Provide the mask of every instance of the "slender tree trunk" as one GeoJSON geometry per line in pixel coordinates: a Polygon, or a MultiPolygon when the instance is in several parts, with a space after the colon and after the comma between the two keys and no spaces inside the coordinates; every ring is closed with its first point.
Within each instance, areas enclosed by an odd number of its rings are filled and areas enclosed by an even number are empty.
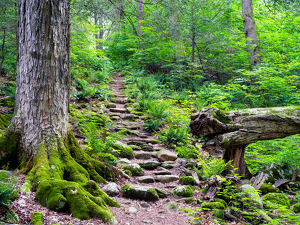
{"type": "Polygon", "coordinates": [[[258,48],[257,37],[255,27],[255,23],[253,11],[252,6],[252,0],[241,0],[242,2],[242,7],[243,21],[246,40],[249,50],[251,63],[256,66],[259,62],[259,52],[258,48]]]}
{"type": "Polygon", "coordinates": [[[102,163],[89,157],[80,147],[71,130],[68,123],[68,112],[70,88],[70,28],[69,19],[70,5],[68,0],[19,0],[19,37],[18,50],[17,85],[14,115],[10,124],[0,141],[0,165],[10,162],[9,166],[17,168],[21,162],[20,168],[25,172],[29,171],[23,189],[28,192],[31,186],[37,189],[36,197],[42,205],[57,211],[70,211],[74,217],[82,219],[89,219],[94,216],[106,221],[114,221],[114,217],[106,205],[119,206],[119,204],[111,199],[97,186],[96,182],[105,182],[104,178],[113,179],[113,175],[109,167],[102,163]]]}
{"type": "Polygon", "coordinates": [[[138,34],[140,38],[142,35],[142,27],[144,27],[144,0],[137,0],[137,17],[138,23],[137,28],[138,26],[138,34]]]}
{"type": "Polygon", "coordinates": [[[94,13],[94,19],[95,25],[99,28],[99,32],[96,32],[95,36],[96,42],[96,49],[103,49],[102,43],[103,35],[103,13],[101,13],[99,14],[96,10],[94,13]],[[100,38],[100,42],[99,40],[100,38]]]}
{"type": "Polygon", "coordinates": [[[298,116],[300,112],[300,107],[284,107],[255,109],[250,109],[228,112],[224,112],[216,108],[201,109],[198,113],[192,115],[190,125],[192,131],[194,135],[199,136],[201,135],[209,140],[205,142],[202,148],[209,152],[213,157],[222,158],[227,162],[231,159],[233,167],[238,168],[238,173],[246,178],[250,178],[251,176],[244,159],[244,154],[246,146],[259,140],[269,140],[281,138],[300,133],[300,119],[298,116]]]}
{"type": "Polygon", "coordinates": [[[3,38],[1,51],[2,55],[0,66],[0,77],[2,74],[2,67],[4,62],[5,56],[5,45],[6,33],[6,29],[4,29],[3,38]]]}

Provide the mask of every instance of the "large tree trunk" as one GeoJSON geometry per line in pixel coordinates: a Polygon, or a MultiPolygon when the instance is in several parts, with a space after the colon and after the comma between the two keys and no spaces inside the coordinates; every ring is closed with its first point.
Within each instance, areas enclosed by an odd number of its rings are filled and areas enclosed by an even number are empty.
{"type": "Polygon", "coordinates": [[[255,23],[253,11],[252,6],[252,0],[242,0],[242,11],[244,28],[246,40],[246,42],[248,46],[250,54],[250,59],[252,64],[255,65],[259,63],[259,58],[258,53],[259,55],[257,39],[255,28],[255,23]]]}
{"type": "Polygon", "coordinates": [[[37,197],[41,204],[53,210],[60,211],[70,211],[75,218],[88,219],[92,217],[98,217],[107,222],[114,219],[106,204],[118,207],[118,203],[109,198],[94,182],[105,182],[105,178],[114,179],[109,167],[91,158],[81,149],[68,124],[68,114],[70,83],[70,33],[69,14],[70,6],[68,0],[19,0],[19,33],[17,87],[16,94],[15,111],[11,123],[0,141],[0,155],[5,155],[0,160],[0,165],[9,162],[11,167],[18,167],[20,163],[23,170],[29,171],[24,188],[28,192],[30,187],[37,188],[37,197]]]}
{"type": "Polygon", "coordinates": [[[4,62],[5,56],[5,44],[6,34],[6,30],[4,27],[3,35],[2,46],[1,51],[2,55],[0,65],[0,77],[2,74],[2,67],[4,62]]]}
{"type": "Polygon", "coordinates": [[[194,135],[199,136],[201,135],[207,139],[208,139],[202,147],[213,156],[219,158],[223,158],[226,162],[232,160],[233,167],[238,168],[238,173],[246,178],[250,178],[251,176],[244,159],[244,154],[246,146],[259,140],[269,140],[281,138],[300,133],[300,117],[297,116],[300,114],[300,107],[295,107],[262,108],[258,109],[249,109],[229,112],[225,112],[216,108],[201,109],[198,113],[192,115],[190,125],[192,131],[194,135]]]}
{"type": "Polygon", "coordinates": [[[142,34],[142,28],[144,25],[144,21],[143,23],[144,17],[144,0],[137,0],[137,12],[138,28],[138,34],[141,38],[142,34]]]}

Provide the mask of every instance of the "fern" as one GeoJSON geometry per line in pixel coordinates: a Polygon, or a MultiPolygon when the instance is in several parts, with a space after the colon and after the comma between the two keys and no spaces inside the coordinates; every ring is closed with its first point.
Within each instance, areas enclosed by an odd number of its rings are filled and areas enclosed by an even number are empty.
{"type": "Polygon", "coordinates": [[[201,170],[198,170],[196,171],[201,178],[205,180],[209,178],[214,175],[221,175],[222,172],[230,167],[232,161],[230,161],[226,163],[224,161],[222,158],[218,159],[211,157],[209,159],[205,160],[199,157],[198,160],[199,164],[202,166],[201,170]]]}

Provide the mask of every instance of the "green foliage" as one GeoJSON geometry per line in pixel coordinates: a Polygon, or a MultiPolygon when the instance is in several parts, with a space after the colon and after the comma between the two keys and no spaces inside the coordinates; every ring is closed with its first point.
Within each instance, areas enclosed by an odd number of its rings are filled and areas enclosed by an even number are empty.
{"type": "Polygon", "coordinates": [[[200,177],[204,180],[209,179],[211,176],[216,175],[221,175],[222,172],[227,169],[231,166],[231,161],[230,161],[226,163],[224,161],[222,158],[218,159],[211,157],[206,158],[205,160],[200,157],[198,159],[199,164],[203,167],[199,170],[196,170],[199,177],[200,177]]]}
{"type": "Polygon", "coordinates": [[[178,127],[172,126],[168,129],[164,129],[164,131],[160,134],[158,135],[159,137],[164,143],[169,144],[176,144],[185,142],[187,137],[188,136],[187,131],[185,127],[178,127]]]}
{"type": "Polygon", "coordinates": [[[195,146],[191,145],[184,145],[176,147],[176,151],[178,155],[178,157],[183,158],[189,159],[192,158],[197,158],[199,154],[199,152],[197,148],[195,146]]]}
{"type": "Polygon", "coordinates": [[[145,123],[144,128],[146,131],[151,132],[158,131],[160,126],[163,124],[163,121],[158,119],[151,119],[145,123]]]}
{"type": "Polygon", "coordinates": [[[0,205],[9,206],[9,203],[17,198],[18,195],[16,190],[16,186],[18,181],[13,177],[12,178],[8,178],[4,176],[2,176],[0,180],[0,205]]]}

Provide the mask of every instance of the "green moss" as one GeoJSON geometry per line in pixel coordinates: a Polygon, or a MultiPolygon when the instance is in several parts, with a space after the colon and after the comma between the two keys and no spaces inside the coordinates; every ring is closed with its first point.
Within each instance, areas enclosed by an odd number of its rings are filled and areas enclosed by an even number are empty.
{"type": "Polygon", "coordinates": [[[270,184],[263,183],[260,189],[259,190],[261,191],[262,195],[265,195],[269,193],[279,193],[280,191],[280,190],[271,184],[269,183],[270,184]]]}
{"type": "Polygon", "coordinates": [[[262,197],[262,202],[265,208],[270,208],[268,209],[277,208],[285,208],[289,209],[290,207],[290,202],[286,196],[284,194],[280,193],[268,193],[262,197]]]}
{"type": "Polygon", "coordinates": [[[241,218],[242,217],[248,222],[254,225],[262,224],[260,223],[262,222],[260,217],[258,213],[252,213],[246,212],[242,212],[241,214],[241,218]]]}
{"type": "Polygon", "coordinates": [[[118,152],[118,157],[130,159],[133,159],[134,157],[134,153],[133,149],[129,146],[118,141],[119,142],[116,142],[113,146],[114,149],[118,150],[119,154],[118,152]]]}
{"type": "Polygon", "coordinates": [[[215,113],[212,113],[213,117],[219,121],[226,124],[227,123],[229,123],[231,121],[229,117],[226,115],[226,111],[218,109],[215,113]]]}
{"type": "Polygon", "coordinates": [[[277,209],[276,208],[276,212],[279,216],[283,217],[287,217],[292,214],[294,214],[294,212],[289,209],[281,208],[277,209]]]}
{"type": "Polygon", "coordinates": [[[179,179],[179,183],[183,185],[195,185],[195,179],[191,176],[184,176],[179,179]]]}
{"type": "Polygon", "coordinates": [[[192,197],[194,194],[192,189],[188,186],[179,186],[175,187],[172,191],[172,195],[176,197],[182,198],[183,197],[192,197]]]}
{"type": "Polygon", "coordinates": [[[132,172],[129,170],[125,170],[125,174],[126,174],[130,177],[132,177],[132,172]]]}
{"type": "Polygon", "coordinates": [[[226,204],[225,200],[219,198],[215,198],[215,202],[218,202],[222,203],[225,207],[226,209],[228,207],[227,202],[226,204]]]}
{"type": "Polygon", "coordinates": [[[193,211],[189,208],[179,208],[178,211],[180,211],[188,213],[192,213],[193,211]]]}
{"type": "Polygon", "coordinates": [[[43,225],[43,213],[39,212],[34,212],[33,214],[32,212],[31,219],[31,224],[34,225],[43,225]]]}
{"type": "Polygon", "coordinates": [[[300,202],[295,204],[294,205],[292,209],[295,213],[300,213],[300,202]]]}
{"type": "Polygon", "coordinates": [[[213,209],[212,211],[212,215],[217,218],[222,219],[224,218],[224,214],[225,215],[223,210],[219,209],[213,209]]]}
{"type": "Polygon", "coordinates": [[[192,198],[187,198],[189,199],[185,199],[184,202],[187,204],[195,203],[198,201],[196,199],[192,198]]]}
{"type": "Polygon", "coordinates": [[[2,181],[2,180],[10,177],[9,173],[5,172],[6,171],[1,171],[0,174],[0,181],[2,181]]]}
{"type": "Polygon", "coordinates": [[[220,202],[204,202],[203,204],[202,202],[201,208],[204,209],[210,209],[208,210],[218,209],[225,210],[225,206],[220,202]]]}
{"type": "Polygon", "coordinates": [[[127,170],[131,171],[132,175],[135,176],[139,176],[143,174],[143,169],[137,164],[131,164],[127,165],[123,165],[121,169],[125,171],[127,170]]]}
{"type": "Polygon", "coordinates": [[[169,194],[165,191],[160,189],[156,189],[157,195],[158,193],[159,198],[166,198],[168,195],[169,194]]]}

